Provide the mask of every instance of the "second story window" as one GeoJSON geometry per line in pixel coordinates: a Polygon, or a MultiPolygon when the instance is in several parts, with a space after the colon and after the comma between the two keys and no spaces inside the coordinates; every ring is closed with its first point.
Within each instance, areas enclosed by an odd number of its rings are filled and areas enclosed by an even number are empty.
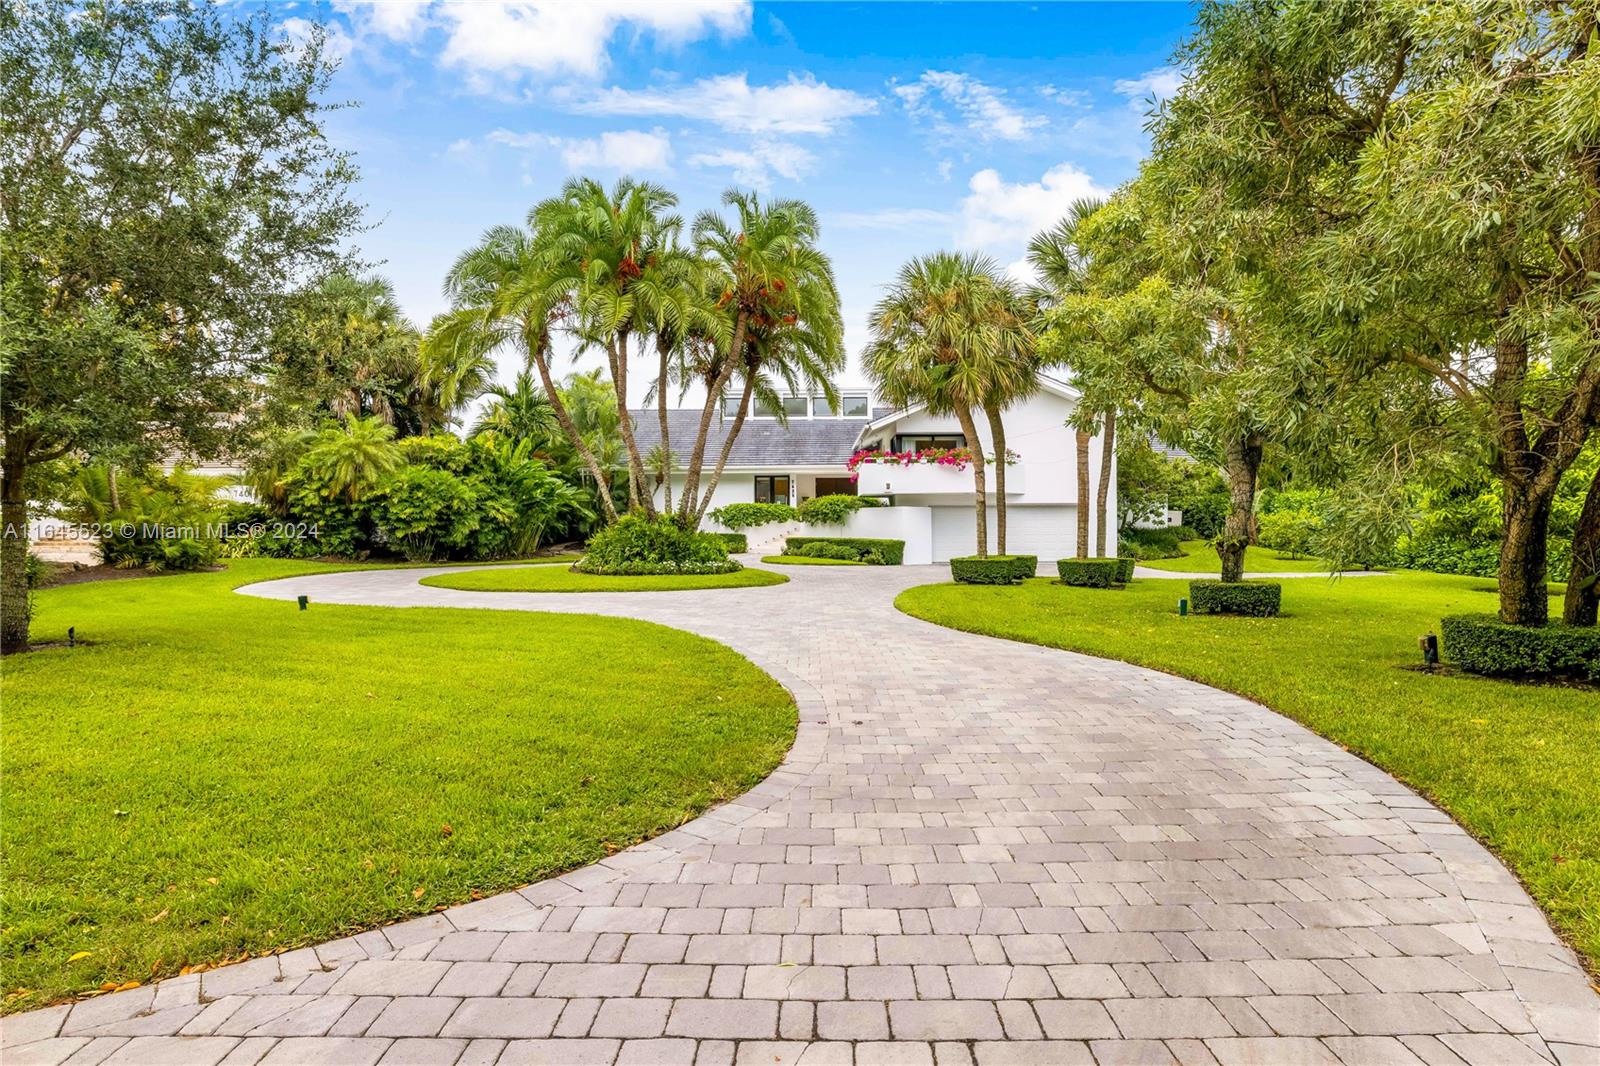
{"type": "MultiPolygon", "coordinates": [[[[780,398],[783,412],[788,418],[806,418],[809,414],[809,407],[808,398],[804,396],[786,396],[780,398]]],[[[777,411],[764,401],[757,399],[754,404],[753,414],[757,417],[777,417],[777,411]]]]}
{"type": "Polygon", "coordinates": [[[859,418],[868,417],[868,395],[856,393],[840,393],[838,406],[830,404],[825,395],[813,398],[815,417],[836,417],[859,418]]]}
{"type": "Polygon", "coordinates": [[[724,396],[722,402],[722,414],[725,419],[733,419],[737,417],[740,409],[741,396],[724,396]]]}

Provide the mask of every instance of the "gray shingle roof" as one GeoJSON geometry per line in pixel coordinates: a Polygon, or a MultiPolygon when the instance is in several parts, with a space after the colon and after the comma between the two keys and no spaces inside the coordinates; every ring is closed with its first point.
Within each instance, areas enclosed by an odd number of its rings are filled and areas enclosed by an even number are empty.
{"type": "MultiPolygon", "coordinates": [[[[771,418],[747,417],[729,457],[729,467],[810,466],[843,465],[851,454],[858,434],[871,420],[866,418],[791,419],[786,427],[771,418]]],[[[668,425],[671,447],[680,465],[686,462],[698,431],[699,410],[680,409],[668,411],[668,425]]],[[[654,409],[633,409],[635,438],[643,455],[659,444],[659,415],[654,409]]],[[[707,444],[706,466],[714,465],[732,421],[714,413],[707,444]]],[[[881,418],[889,409],[875,409],[872,416],[881,418]]]]}

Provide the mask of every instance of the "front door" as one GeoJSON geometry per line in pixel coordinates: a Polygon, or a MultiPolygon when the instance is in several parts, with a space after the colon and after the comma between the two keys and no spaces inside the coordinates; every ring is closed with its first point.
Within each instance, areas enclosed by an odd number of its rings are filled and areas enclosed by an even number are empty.
{"type": "Polygon", "coordinates": [[[757,475],[754,480],[754,501],[758,503],[782,503],[787,504],[790,500],[790,490],[791,480],[788,475],[757,475]]]}

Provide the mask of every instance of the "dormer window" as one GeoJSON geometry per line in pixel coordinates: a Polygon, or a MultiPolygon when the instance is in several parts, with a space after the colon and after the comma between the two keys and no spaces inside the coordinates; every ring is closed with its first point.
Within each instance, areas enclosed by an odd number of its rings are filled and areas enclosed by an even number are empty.
{"type": "MultiPolygon", "coordinates": [[[[786,396],[780,398],[783,413],[789,418],[806,418],[809,414],[809,405],[808,398],[804,396],[786,396]]],[[[757,399],[754,406],[753,414],[757,417],[777,418],[777,411],[764,401],[757,399]]]]}
{"type": "Polygon", "coordinates": [[[815,417],[832,417],[863,418],[868,416],[869,399],[865,393],[840,393],[838,406],[831,405],[825,396],[817,396],[813,398],[815,417]]]}

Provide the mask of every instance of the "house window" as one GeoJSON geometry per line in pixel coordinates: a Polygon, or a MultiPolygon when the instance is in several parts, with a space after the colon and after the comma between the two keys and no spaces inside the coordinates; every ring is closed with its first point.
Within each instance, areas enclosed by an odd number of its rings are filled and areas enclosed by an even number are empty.
{"type": "Polygon", "coordinates": [[[788,503],[790,496],[790,477],[786,475],[757,475],[754,480],[754,503],[788,503]]]}
{"type": "Polygon", "coordinates": [[[896,452],[914,452],[935,449],[963,448],[967,443],[963,434],[904,434],[893,437],[892,450],[896,452]]]}
{"type": "MultiPolygon", "coordinates": [[[[808,416],[809,410],[808,398],[804,396],[787,396],[779,398],[784,415],[790,418],[804,418],[808,416]]],[[[764,401],[757,399],[754,406],[754,414],[758,417],[777,417],[777,411],[764,401]]]]}
{"type": "Polygon", "coordinates": [[[814,397],[814,410],[817,417],[848,417],[853,418],[868,417],[868,397],[864,394],[841,394],[838,406],[831,404],[825,396],[814,397]]]}
{"type": "Polygon", "coordinates": [[[742,396],[724,396],[722,402],[722,414],[724,418],[731,419],[736,418],[739,414],[742,396]]]}

